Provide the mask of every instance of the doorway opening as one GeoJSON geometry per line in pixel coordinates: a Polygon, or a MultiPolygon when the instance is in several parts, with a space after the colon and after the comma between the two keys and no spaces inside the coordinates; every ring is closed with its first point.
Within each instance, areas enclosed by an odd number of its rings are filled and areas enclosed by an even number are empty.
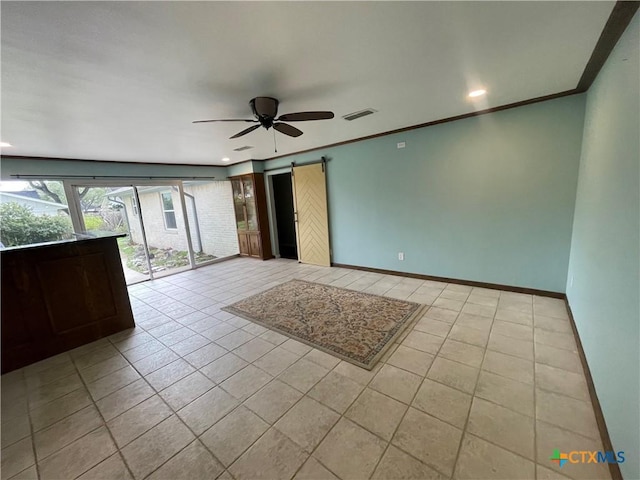
{"type": "Polygon", "coordinates": [[[295,224],[293,196],[291,173],[288,172],[272,176],[273,193],[274,207],[276,220],[277,240],[281,258],[298,259],[295,224]]]}

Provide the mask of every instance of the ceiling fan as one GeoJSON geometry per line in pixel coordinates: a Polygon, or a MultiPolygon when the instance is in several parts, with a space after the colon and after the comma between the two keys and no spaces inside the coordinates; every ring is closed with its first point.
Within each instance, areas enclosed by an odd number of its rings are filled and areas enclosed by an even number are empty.
{"type": "Polygon", "coordinates": [[[253,131],[261,126],[268,130],[272,127],[279,132],[292,137],[297,137],[303,134],[302,131],[284,122],[306,121],[330,119],[334,118],[334,113],[329,111],[320,111],[300,112],[285,114],[276,118],[279,102],[277,99],[269,97],[258,97],[251,99],[249,103],[255,119],[231,119],[201,120],[195,121],[192,123],[224,122],[239,122],[258,123],[230,137],[231,140],[245,135],[253,131]]]}

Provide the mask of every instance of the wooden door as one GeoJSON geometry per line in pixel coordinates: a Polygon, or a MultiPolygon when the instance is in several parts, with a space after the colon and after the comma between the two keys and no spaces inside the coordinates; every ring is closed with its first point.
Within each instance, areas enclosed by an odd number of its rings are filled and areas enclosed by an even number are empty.
{"type": "Polygon", "coordinates": [[[296,232],[298,251],[298,258],[300,262],[324,266],[330,266],[330,254],[325,169],[325,163],[293,167],[292,178],[295,205],[296,221],[296,232]]]}

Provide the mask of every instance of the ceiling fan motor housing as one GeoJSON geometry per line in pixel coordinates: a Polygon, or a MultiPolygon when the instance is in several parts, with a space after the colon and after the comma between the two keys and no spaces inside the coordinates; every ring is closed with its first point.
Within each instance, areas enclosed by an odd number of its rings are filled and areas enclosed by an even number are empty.
{"type": "Polygon", "coordinates": [[[256,97],[250,100],[249,104],[255,119],[227,119],[197,120],[192,123],[225,122],[243,122],[255,124],[230,137],[230,139],[238,138],[252,132],[261,126],[268,130],[272,127],[279,132],[292,137],[298,137],[304,133],[295,127],[283,122],[293,122],[330,119],[334,118],[334,113],[330,111],[318,111],[296,112],[282,115],[276,119],[279,103],[277,99],[270,97],[256,97]]]}
{"type": "Polygon", "coordinates": [[[257,97],[250,100],[250,107],[255,117],[260,121],[261,125],[267,129],[269,129],[273,124],[274,119],[277,114],[279,102],[277,99],[270,97],[257,97]]]}

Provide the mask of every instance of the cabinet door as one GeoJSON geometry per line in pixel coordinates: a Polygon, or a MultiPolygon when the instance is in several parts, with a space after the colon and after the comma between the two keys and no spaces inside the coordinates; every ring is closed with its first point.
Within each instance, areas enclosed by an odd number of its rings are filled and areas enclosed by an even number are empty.
{"type": "Polygon", "coordinates": [[[239,246],[239,250],[241,255],[251,255],[250,250],[248,235],[245,233],[239,233],[238,236],[239,246]]]}
{"type": "Polygon", "coordinates": [[[250,256],[261,257],[261,244],[259,232],[254,234],[248,234],[249,244],[250,256]]]}
{"type": "Polygon", "coordinates": [[[255,231],[259,230],[258,223],[258,219],[255,193],[253,177],[252,176],[242,177],[242,185],[244,193],[244,201],[246,214],[247,228],[250,231],[255,231]]]}
{"type": "Polygon", "coordinates": [[[247,226],[245,208],[244,194],[242,186],[242,181],[239,179],[232,179],[232,189],[237,230],[247,230],[247,226]]]}

